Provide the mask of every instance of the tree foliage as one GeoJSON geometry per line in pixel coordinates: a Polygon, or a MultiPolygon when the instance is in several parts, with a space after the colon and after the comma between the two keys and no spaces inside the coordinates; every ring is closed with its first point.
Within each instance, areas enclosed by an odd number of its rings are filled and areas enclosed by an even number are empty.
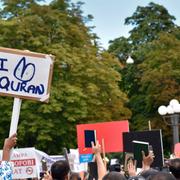
{"type": "Polygon", "coordinates": [[[157,113],[158,107],[163,104],[166,106],[170,99],[175,98],[180,99],[179,78],[180,69],[179,64],[179,60],[180,56],[179,52],[180,44],[180,30],[178,26],[174,24],[175,17],[169,14],[167,10],[162,6],[151,2],[147,7],[138,7],[132,16],[125,19],[125,24],[127,25],[131,24],[133,27],[128,38],[120,37],[110,42],[109,51],[119,58],[119,60],[123,65],[120,71],[123,80],[120,82],[120,86],[123,91],[127,93],[130,100],[128,104],[129,108],[132,110],[131,129],[136,130],[144,130],[148,129],[148,121],[151,120],[152,124],[152,128],[160,129],[161,128],[166,131],[163,131],[164,142],[166,147],[166,149],[171,140],[170,135],[171,135],[170,128],[165,125],[162,121],[162,119],[157,113]],[[129,53],[132,56],[135,62],[133,65],[128,65],[124,63],[129,53]]]}
{"type": "Polygon", "coordinates": [[[175,98],[179,99],[179,94],[180,90],[179,86],[180,80],[179,76],[180,74],[180,64],[179,60],[180,56],[179,49],[180,51],[180,39],[177,39],[176,35],[167,33],[162,33],[160,36],[159,40],[156,40],[151,43],[146,46],[148,46],[145,50],[145,61],[141,64],[138,66],[139,70],[143,75],[140,82],[141,86],[140,90],[146,94],[146,100],[147,104],[145,108],[147,112],[151,112],[148,110],[156,110],[151,107],[157,108],[160,104],[164,104],[169,101],[173,98],[175,98]]]}
{"type": "MultiPolygon", "coordinates": [[[[61,151],[62,147],[76,147],[76,124],[104,121],[118,120],[130,118],[131,112],[125,105],[128,100],[126,94],[121,91],[118,86],[121,77],[118,72],[119,64],[118,60],[108,53],[100,51],[92,42],[96,40],[94,34],[91,34],[91,29],[84,24],[84,19],[88,20],[82,16],[81,3],[75,4],[65,0],[55,0],[49,5],[40,5],[35,1],[14,0],[12,1],[4,1],[4,8],[1,12],[0,27],[0,46],[21,49],[26,49],[37,52],[41,52],[55,55],[55,60],[53,77],[50,100],[49,104],[44,104],[37,102],[27,100],[23,100],[20,117],[20,121],[18,129],[18,135],[19,139],[18,146],[23,147],[34,146],[49,153],[57,153],[61,151]]],[[[1,119],[1,137],[7,136],[9,130],[12,102],[12,98],[0,97],[1,119]]]]}
{"type": "Polygon", "coordinates": [[[113,40],[112,40],[108,43],[110,43],[109,49],[108,47],[108,51],[112,53],[122,61],[124,61],[123,65],[124,63],[125,65],[125,61],[130,53],[131,53],[132,46],[128,39],[124,37],[120,37],[118,38],[117,38],[113,40]]]}
{"type": "Polygon", "coordinates": [[[151,2],[145,7],[138,6],[136,10],[132,16],[125,19],[125,24],[128,25],[130,24],[134,26],[134,28],[130,31],[130,35],[129,39],[132,41],[135,46],[140,45],[144,43],[149,42],[157,38],[158,37],[158,33],[163,31],[168,32],[172,31],[170,30],[176,25],[172,22],[175,20],[175,17],[169,14],[166,8],[165,8],[161,5],[151,2]]]}
{"type": "Polygon", "coordinates": [[[140,73],[139,84],[139,91],[138,91],[140,95],[134,95],[132,101],[131,99],[133,109],[136,109],[135,117],[132,119],[136,120],[136,126],[142,129],[141,123],[138,119],[144,119],[151,120],[153,128],[163,129],[163,138],[165,145],[165,147],[169,149],[170,147],[169,145],[171,141],[172,133],[168,126],[163,122],[162,117],[158,116],[157,110],[160,105],[167,105],[171,99],[180,99],[180,87],[179,89],[180,79],[179,77],[180,73],[180,64],[179,60],[180,56],[180,40],[178,37],[180,33],[179,28],[170,34],[164,32],[160,34],[159,39],[152,42],[146,45],[142,50],[144,53],[144,62],[137,66],[140,73]]]}

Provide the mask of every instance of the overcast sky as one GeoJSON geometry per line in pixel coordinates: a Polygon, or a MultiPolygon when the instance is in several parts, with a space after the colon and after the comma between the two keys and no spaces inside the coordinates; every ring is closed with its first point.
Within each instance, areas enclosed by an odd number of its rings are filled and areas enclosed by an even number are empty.
{"type": "MultiPolygon", "coordinates": [[[[89,24],[87,25],[91,25],[95,26],[94,32],[100,37],[100,41],[103,47],[106,48],[108,47],[108,41],[119,37],[122,36],[128,37],[128,32],[133,28],[129,25],[124,25],[124,21],[126,17],[132,16],[132,15],[135,11],[138,5],[139,6],[146,6],[151,2],[157,3],[164,6],[169,12],[172,15],[177,19],[175,22],[178,25],[180,25],[180,0],[156,0],[152,1],[148,0],[81,0],[81,1],[85,3],[82,7],[83,12],[84,10],[84,15],[90,14],[94,17],[93,21],[89,24]]],[[[71,2],[75,2],[80,1],[78,0],[71,0],[71,2]]],[[[52,0],[47,0],[48,3],[52,0]]]]}

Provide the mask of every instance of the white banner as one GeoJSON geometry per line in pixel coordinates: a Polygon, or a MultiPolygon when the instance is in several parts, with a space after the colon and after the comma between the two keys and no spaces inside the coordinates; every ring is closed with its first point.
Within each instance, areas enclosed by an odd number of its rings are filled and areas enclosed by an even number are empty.
{"type": "Polygon", "coordinates": [[[68,155],[69,162],[70,168],[72,172],[77,172],[77,173],[85,171],[87,171],[87,163],[80,163],[79,158],[79,154],[78,149],[70,149],[70,153],[68,155]]]}
{"type": "MultiPolygon", "coordinates": [[[[39,170],[37,169],[39,168],[38,163],[36,158],[35,149],[36,148],[21,148],[19,149],[14,149],[11,155],[11,162],[13,162],[13,179],[33,178],[38,177],[39,170]]],[[[2,155],[2,149],[1,151],[1,157],[2,155]]],[[[2,160],[2,157],[1,158],[2,160]]]]}
{"type": "Polygon", "coordinates": [[[49,97],[50,86],[52,74],[52,70],[53,62],[52,56],[44,54],[29,52],[31,51],[26,51],[4,48],[0,48],[0,94],[3,95],[16,97],[28,99],[33,99],[41,101],[47,101],[49,97]]]}
{"type": "MultiPolygon", "coordinates": [[[[40,172],[42,172],[42,160],[46,161],[48,170],[50,170],[51,166],[55,161],[65,159],[64,156],[58,155],[60,156],[52,156],[52,157],[47,154],[32,147],[33,148],[23,148],[15,149],[12,151],[11,158],[10,158],[13,165],[13,179],[35,178],[40,178],[40,172]]],[[[2,158],[2,150],[0,150],[0,161],[2,158]]]]}

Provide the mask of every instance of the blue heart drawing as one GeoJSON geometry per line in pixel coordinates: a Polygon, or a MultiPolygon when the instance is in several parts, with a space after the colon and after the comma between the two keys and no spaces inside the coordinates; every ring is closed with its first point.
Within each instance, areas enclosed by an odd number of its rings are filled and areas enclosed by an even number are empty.
{"type": "Polygon", "coordinates": [[[14,70],[14,76],[19,80],[23,82],[26,82],[31,81],[34,76],[35,72],[35,65],[31,63],[26,63],[26,61],[25,57],[23,57],[16,66],[14,70]]]}

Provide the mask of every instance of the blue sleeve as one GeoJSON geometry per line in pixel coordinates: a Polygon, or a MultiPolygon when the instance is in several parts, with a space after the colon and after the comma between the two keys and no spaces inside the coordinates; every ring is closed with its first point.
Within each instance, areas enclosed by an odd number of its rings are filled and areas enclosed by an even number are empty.
{"type": "Polygon", "coordinates": [[[10,162],[6,161],[2,161],[0,165],[0,176],[1,178],[0,179],[7,180],[12,180],[12,167],[10,162]]]}

